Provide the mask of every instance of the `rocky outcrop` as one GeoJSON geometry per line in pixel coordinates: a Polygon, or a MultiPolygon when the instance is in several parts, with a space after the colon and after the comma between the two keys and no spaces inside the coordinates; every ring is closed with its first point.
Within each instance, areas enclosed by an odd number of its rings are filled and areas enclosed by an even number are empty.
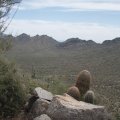
{"type": "Polygon", "coordinates": [[[49,92],[39,87],[36,87],[31,96],[27,102],[25,106],[25,112],[27,116],[28,120],[33,120],[34,118],[46,113],[47,110],[51,100],[53,99],[53,97],[52,93],[49,92]]]}
{"type": "Polygon", "coordinates": [[[48,111],[47,109],[47,113],[52,119],[53,120],[110,120],[106,111],[104,107],[86,103],[81,101],[78,101],[68,95],[62,96],[56,95],[58,96],[55,96],[49,106],[48,111]]]}
{"type": "Polygon", "coordinates": [[[36,88],[35,91],[37,95],[38,97],[39,95],[39,99],[36,100],[33,104],[31,108],[29,113],[27,115],[28,120],[111,120],[108,116],[108,115],[107,111],[106,111],[104,106],[99,106],[95,105],[80,101],[77,100],[67,94],[61,95],[57,95],[53,97],[52,93],[46,91],[41,88],[36,88]]]}

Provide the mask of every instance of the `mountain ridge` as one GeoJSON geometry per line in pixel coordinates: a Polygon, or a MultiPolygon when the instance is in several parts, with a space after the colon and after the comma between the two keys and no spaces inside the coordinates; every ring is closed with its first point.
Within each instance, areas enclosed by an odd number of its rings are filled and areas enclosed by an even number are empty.
{"type": "Polygon", "coordinates": [[[55,41],[55,42],[60,44],[60,46],[64,46],[65,43],[65,47],[67,45],[71,45],[72,43],[75,44],[79,43],[84,44],[82,43],[86,44],[84,43],[91,44],[104,44],[119,43],[120,41],[120,37],[117,37],[113,39],[109,40],[105,40],[101,43],[97,43],[93,40],[84,40],[77,37],[77,38],[72,37],[74,38],[70,38],[66,40],[61,42],[47,35],[38,35],[38,34],[34,36],[31,36],[27,34],[23,33],[19,35],[15,37],[16,36],[13,36],[15,40],[20,40],[21,38],[22,42],[24,40],[33,40],[31,39],[36,40],[42,40],[40,39],[44,40],[48,39],[46,40],[50,40],[53,41],[51,40],[55,41]]]}

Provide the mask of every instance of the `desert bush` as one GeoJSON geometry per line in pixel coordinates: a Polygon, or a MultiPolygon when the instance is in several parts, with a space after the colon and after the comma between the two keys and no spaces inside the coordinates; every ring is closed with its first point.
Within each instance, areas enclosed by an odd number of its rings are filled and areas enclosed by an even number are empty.
{"type": "Polygon", "coordinates": [[[120,114],[116,114],[116,120],[120,120],[120,114]]]}
{"type": "Polygon", "coordinates": [[[24,101],[25,92],[24,89],[26,88],[23,88],[22,79],[21,75],[20,75],[15,66],[15,64],[9,62],[3,58],[0,58],[0,116],[4,117],[13,116],[20,110],[22,105],[24,101]]]}
{"type": "Polygon", "coordinates": [[[63,81],[60,81],[60,78],[56,75],[52,76],[48,76],[50,77],[46,78],[45,82],[46,80],[46,86],[47,84],[46,89],[47,90],[53,93],[54,94],[62,94],[66,92],[68,87],[63,81]]]}

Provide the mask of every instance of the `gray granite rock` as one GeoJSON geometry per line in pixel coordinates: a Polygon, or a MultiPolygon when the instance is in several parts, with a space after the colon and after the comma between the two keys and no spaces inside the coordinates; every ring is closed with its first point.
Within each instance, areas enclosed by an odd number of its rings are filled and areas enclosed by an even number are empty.
{"type": "Polygon", "coordinates": [[[48,115],[44,114],[40,116],[33,119],[34,120],[51,120],[51,119],[48,115]]]}
{"type": "Polygon", "coordinates": [[[40,99],[44,99],[50,101],[52,100],[53,96],[53,94],[52,93],[45,90],[39,87],[35,88],[35,91],[40,99]]]}
{"type": "Polygon", "coordinates": [[[106,111],[104,107],[103,106],[99,106],[87,103],[80,101],[78,101],[66,94],[65,96],[61,96],[59,95],[55,96],[49,106],[48,111],[47,109],[47,113],[51,118],[53,120],[110,120],[106,111]]]}
{"type": "Polygon", "coordinates": [[[51,103],[48,101],[43,99],[39,99],[35,101],[31,109],[30,113],[30,115],[31,113],[34,118],[40,116],[41,114],[45,114],[48,108],[48,105],[51,103]]]}

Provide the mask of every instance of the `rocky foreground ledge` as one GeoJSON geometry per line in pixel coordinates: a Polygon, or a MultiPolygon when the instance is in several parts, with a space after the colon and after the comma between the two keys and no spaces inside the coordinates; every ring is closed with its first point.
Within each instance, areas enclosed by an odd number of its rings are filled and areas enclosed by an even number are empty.
{"type": "Polygon", "coordinates": [[[107,120],[109,119],[106,111],[104,107],[102,106],[98,106],[90,104],[80,101],[78,101],[74,99],[68,95],[64,95],[66,96],[55,96],[52,101],[48,108],[47,113],[52,119],[53,120],[107,120]]]}
{"type": "Polygon", "coordinates": [[[62,97],[62,95],[57,95],[52,98],[54,99],[51,99],[52,96],[53,95],[48,92],[38,87],[36,92],[40,91],[39,92],[38,95],[39,95],[39,99],[38,99],[34,102],[30,111],[27,116],[29,116],[28,119],[31,120],[112,120],[109,117],[107,112],[104,106],[99,106],[91,104],[86,103],[81,101],[78,101],[73,98],[65,93],[62,97]],[[47,101],[46,97],[46,93],[48,96],[47,95],[48,99],[47,101]],[[45,98],[44,100],[44,96],[45,94],[45,98]],[[40,96],[42,96],[42,98],[40,98],[40,96]],[[41,91],[43,90],[44,92],[41,91]],[[41,93],[42,95],[40,95],[41,93]]]}

